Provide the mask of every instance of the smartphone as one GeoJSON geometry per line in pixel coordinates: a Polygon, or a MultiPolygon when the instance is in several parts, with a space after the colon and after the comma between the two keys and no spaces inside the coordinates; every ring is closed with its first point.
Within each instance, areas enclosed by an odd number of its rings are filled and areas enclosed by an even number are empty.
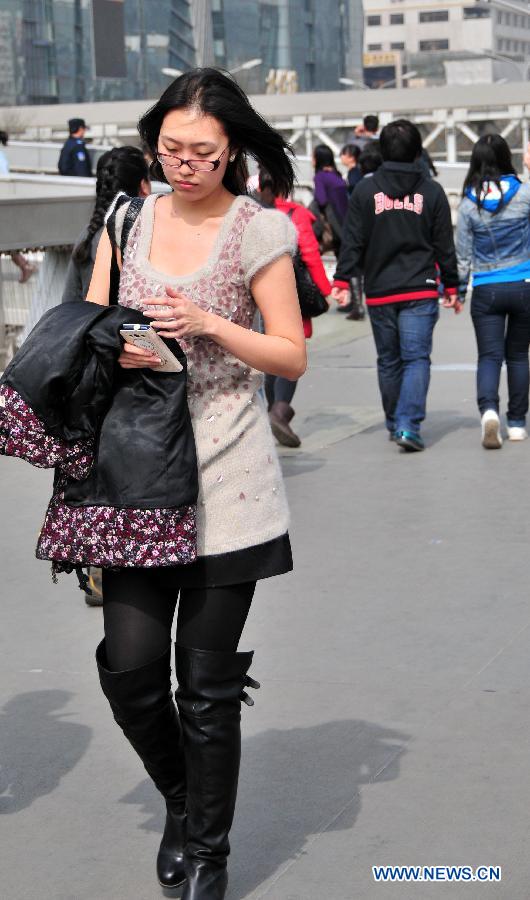
{"type": "Polygon", "coordinates": [[[169,373],[179,372],[183,370],[182,364],[169,349],[162,339],[151,325],[145,324],[129,324],[125,323],[120,330],[120,335],[128,342],[132,344],[148,350],[158,357],[161,361],[161,365],[156,367],[156,370],[163,371],[169,373]]]}

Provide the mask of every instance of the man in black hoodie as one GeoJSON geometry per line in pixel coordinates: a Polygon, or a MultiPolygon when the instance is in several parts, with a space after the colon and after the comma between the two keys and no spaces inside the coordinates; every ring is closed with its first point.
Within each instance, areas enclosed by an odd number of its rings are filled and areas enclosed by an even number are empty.
{"type": "Polygon", "coordinates": [[[343,240],[334,281],[333,296],[341,303],[346,302],[350,279],[363,272],[366,297],[378,356],[378,379],[389,437],[406,450],[424,450],[420,429],[425,416],[426,400],[430,377],[430,358],[433,330],[438,318],[439,281],[444,287],[444,305],[460,313],[461,305],[457,297],[458,276],[449,203],[441,185],[427,177],[419,162],[422,150],[421,134],[413,123],[401,118],[382,128],[380,141],[383,164],[373,176],[359,183],[352,195],[344,227],[343,240]]]}

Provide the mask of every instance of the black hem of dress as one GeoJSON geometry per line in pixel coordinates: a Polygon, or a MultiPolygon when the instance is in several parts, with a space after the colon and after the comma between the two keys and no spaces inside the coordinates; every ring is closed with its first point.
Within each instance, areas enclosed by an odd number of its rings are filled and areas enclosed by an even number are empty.
{"type": "Polygon", "coordinates": [[[216,555],[200,556],[193,562],[185,565],[172,567],[179,570],[179,583],[181,587],[214,587],[256,581],[293,571],[293,561],[289,534],[285,533],[281,536],[264,543],[239,550],[216,555]]]}

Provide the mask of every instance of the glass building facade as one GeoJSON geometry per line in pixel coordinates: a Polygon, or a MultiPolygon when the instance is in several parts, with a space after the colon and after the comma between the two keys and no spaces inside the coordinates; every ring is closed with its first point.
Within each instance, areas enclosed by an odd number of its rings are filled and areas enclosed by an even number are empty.
{"type": "Polygon", "coordinates": [[[233,70],[251,59],[261,58],[261,65],[238,72],[237,77],[246,91],[253,93],[264,92],[271,72],[286,70],[293,73],[299,90],[336,90],[341,76],[356,78],[362,69],[362,0],[124,0],[125,37],[127,78],[95,78],[91,1],[87,0],[0,0],[0,106],[148,98],[160,95],[170,79],[161,71],[165,66],[184,71],[196,65],[216,65],[233,70]]]}

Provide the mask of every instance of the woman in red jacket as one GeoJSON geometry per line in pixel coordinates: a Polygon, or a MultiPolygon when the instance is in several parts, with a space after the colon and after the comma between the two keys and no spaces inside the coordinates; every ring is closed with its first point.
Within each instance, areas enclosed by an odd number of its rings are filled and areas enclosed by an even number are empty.
{"type": "MultiPolygon", "coordinates": [[[[331,285],[327,277],[321,258],[318,244],[312,227],[317,218],[311,211],[299,203],[274,195],[270,174],[261,170],[259,176],[259,201],[266,206],[273,206],[290,217],[297,231],[300,254],[314,282],[323,295],[327,298],[331,291],[331,285]]],[[[295,413],[291,403],[298,382],[272,375],[265,375],[265,390],[269,411],[269,417],[273,434],[281,445],[297,448],[301,443],[299,436],[292,430],[290,423],[295,413]]],[[[303,323],[306,339],[312,336],[312,319],[304,318],[303,323]]]]}

